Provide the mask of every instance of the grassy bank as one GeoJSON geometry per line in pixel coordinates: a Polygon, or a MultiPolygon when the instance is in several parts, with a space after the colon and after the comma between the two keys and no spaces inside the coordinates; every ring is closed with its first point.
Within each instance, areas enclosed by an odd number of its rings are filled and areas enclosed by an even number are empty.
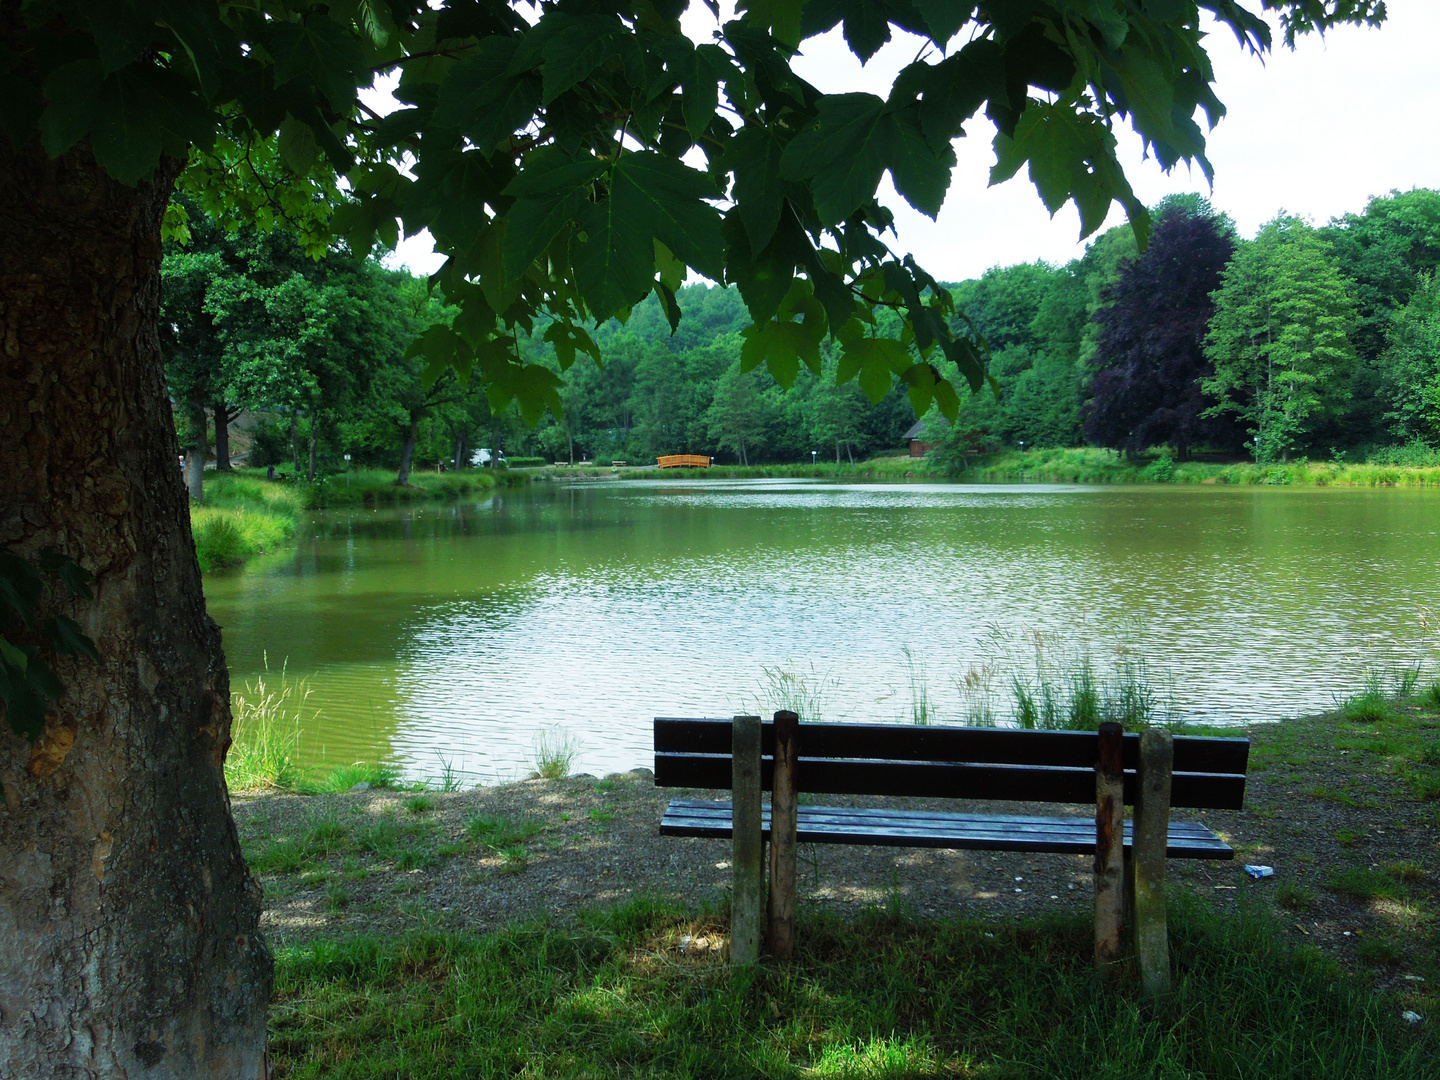
{"type": "Polygon", "coordinates": [[[1126,459],[1113,451],[1096,448],[1014,450],[971,455],[964,468],[952,474],[953,478],[967,482],[1123,484],[1146,483],[1333,486],[1375,487],[1380,486],[1440,486],[1440,467],[1430,467],[1302,461],[1261,466],[1250,463],[1175,462],[1163,455],[1126,459]]]}
{"type": "Polygon", "coordinates": [[[1253,906],[1225,916],[1183,893],[1172,904],[1171,939],[1177,977],[1173,997],[1157,1007],[1140,998],[1131,978],[1113,985],[1093,972],[1091,920],[1072,916],[1005,924],[957,919],[921,921],[898,907],[848,921],[818,913],[801,914],[795,962],[736,973],[709,944],[725,933],[721,916],[639,900],[592,914],[570,929],[529,922],[488,936],[424,935],[397,941],[363,938],[279,950],[270,1044],[282,1076],[576,1077],[1059,1078],[1255,1077],[1399,1080],[1433,1075],[1434,1025],[1405,1026],[1392,999],[1374,995],[1313,950],[1291,948],[1272,919],[1253,906]]]}
{"type": "Polygon", "coordinates": [[[191,506],[191,523],[201,570],[205,571],[239,564],[258,554],[273,550],[291,540],[295,534],[304,503],[300,491],[292,487],[265,481],[263,475],[238,471],[206,475],[204,489],[205,503],[191,506]]]}
{"type": "Polygon", "coordinates": [[[960,469],[946,470],[928,457],[886,456],[855,463],[721,465],[706,469],[618,469],[583,467],[544,470],[546,478],[557,479],[571,477],[657,480],[795,478],[881,480],[915,478],[950,479],[970,483],[1195,484],[1384,487],[1440,486],[1440,467],[1300,461],[1260,466],[1250,463],[1177,462],[1163,455],[1123,457],[1113,450],[1086,447],[1003,451],[971,454],[960,469]]]}
{"type": "Polygon", "coordinates": [[[237,565],[256,555],[274,550],[294,538],[303,511],[350,506],[391,506],[431,500],[452,500],[477,496],[500,485],[524,483],[526,476],[505,471],[476,470],[442,474],[413,472],[409,486],[397,487],[393,470],[356,469],[347,475],[319,478],[313,483],[272,481],[259,470],[240,470],[207,474],[204,487],[205,503],[191,506],[192,529],[202,572],[237,565]]]}
{"type": "MultiPolygon", "coordinates": [[[[887,456],[854,463],[834,462],[752,465],[717,465],[707,469],[622,469],[615,471],[604,469],[589,470],[597,476],[619,475],[621,479],[692,479],[699,478],[722,479],[793,478],[840,479],[896,479],[911,476],[938,475],[924,459],[913,459],[907,456],[887,456]]],[[[557,478],[564,478],[569,469],[552,470],[557,478]]]]}
{"type": "Polygon", "coordinates": [[[449,501],[483,494],[499,486],[523,483],[526,476],[507,471],[483,469],[444,473],[412,472],[407,486],[396,485],[394,470],[374,469],[354,469],[349,472],[318,479],[315,483],[298,485],[303,505],[309,509],[323,509],[350,506],[393,506],[434,500],[449,501]]]}

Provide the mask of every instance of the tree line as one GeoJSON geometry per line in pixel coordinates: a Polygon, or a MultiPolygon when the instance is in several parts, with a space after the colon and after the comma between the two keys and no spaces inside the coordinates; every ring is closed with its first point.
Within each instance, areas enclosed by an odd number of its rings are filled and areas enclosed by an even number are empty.
{"type": "MultiPolygon", "coordinates": [[[[1161,446],[1183,459],[1198,450],[1265,461],[1301,454],[1335,457],[1397,446],[1440,447],[1440,193],[1418,189],[1373,198],[1365,209],[1317,226],[1282,212],[1248,241],[1200,196],[1171,197],[1155,209],[1152,239],[1139,255],[1129,226],[1102,233],[1081,258],[1059,267],[1037,262],[1000,267],[948,287],[955,304],[954,330],[974,335],[988,350],[993,385],[964,400],[955,426],[930,413],[923,433],[945,460],[1000,446],[1104,446],[1135,454],[1161,446]]],[[[413,345],[429,327],[452,324],[457,312],[436,297],[422,278],[335,250],[313,260],[286,234],[243,229],[233,235],[194,211],[192,239],[165,256],[162,333],[183,445],[228,469],[228,425],[244,407],[264,417],[252,434],[251,464],[288,464],[310,476],[339,468],[347,452],[357,464],[393,466],[403,484],[415,460],[463,468],[478,446],[554,461],[646,461],[668,453],[704,453],[739,462],[846,461],[899,446],[916,419],[902,383],[870,399],[858,380],[838,384],[839,348],[823,342],[819,374],[805,367],[787,390],[744,361],[750,315],[738,289],[696,284],[677,289],[678,328],[653,294],[620,319],[589,328],[603,362],[563,366],[545,321],[514,337],[518,355],[557,373],[561,409],[527,425],[513,403],[496,412],[484,392],[447,369],[436,375],[413,345]]],[[[900,327],[881,312],[881,329],[898,340],[900,327]]]]}
{"type": "Polygon", "coordinates": [[[1434,273],[1440,258],[1440,192],[1419,188],[1372,198],[1362,212],[1344,214],[1319,227],[1282,211],[1248,240],[1239,236],[1232,221],[1197,196],[1172,197],[1157,207],[1151,241],[1138,256],[1130,229],[1111,229],[1090,245],[1083,257],[1059,268],[1036,262],[998,268],[956,287],[955,300],[988,344],[999,394],[979,394],[964,401],[957,425],[934,433],[948,456],[997,445],[1066,446],[1089,444],[1135,453],[1162,446],[1183,458],[1200,449],[1267,462],[1298,455],[1358,458],[1402,446],[1422,455],[1440,447],[1440,336],[1434,273]]]}

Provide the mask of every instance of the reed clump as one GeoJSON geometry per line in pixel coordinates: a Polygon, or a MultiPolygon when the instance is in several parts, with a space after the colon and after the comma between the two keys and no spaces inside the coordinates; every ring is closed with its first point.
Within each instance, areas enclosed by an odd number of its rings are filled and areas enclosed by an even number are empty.
{"type": "Polygon", "coordinates": [[[284,665],[278,675],[270,674],[267,663],[265,672],[248,682],[242,691],[232,693],[231,745],[225,759],[225,776],[229,789],[241,791],[269,790],[294,791],[304,779],[304,772],[296,762],[304,716],[310,691],[304,680],[291,677],[284,665]]]}
{"type": "Polygon", "coordinates": [[[233,791],[267,791],[309,795],[345,792],[362,782],[378,789],[397,786],[401,771],[391,763],[356,762],[320,768],[303,766],[299,762],[303,727],[314,723],[320,714],[309,703],[311,692],[307,680],[291,675],[284,664],[277,675],[269,670],[267,657],[264,671],[231,695],[231,744],[225,759],[226,785],[233,791]]]}
{"type": "Polygon", "coordinates": [[[570,775],[581,748],[579,741],[572,733],[558,726],[541,727],[534,737],[532,756],[535,775],[546,780],[564,779],[570,775]]]}

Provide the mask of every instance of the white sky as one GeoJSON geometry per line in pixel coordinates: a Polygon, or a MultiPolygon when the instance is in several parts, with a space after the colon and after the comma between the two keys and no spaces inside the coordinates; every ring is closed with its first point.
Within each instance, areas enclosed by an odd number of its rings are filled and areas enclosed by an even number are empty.
{"type": "MultiPolygon", "coordinates": [[[[1208,155],[1215,169],[1215,187],[1209,191],[1202,173],[1179,166],[1168,177],[1153,160],[1142,160],[1138,141],[1127,128],[1121,134],[1121,161],[1139,198],[1150,206],[1171,192],[1200,191],[1248,237],[1282,208],[1321,223],[1338,214],[1362,210],[1369,197],[1397,189],[1440,186],[1440,87],[1434,56],[1440,44],[1440,4],[1433,0],[1391,0],[1389,18],[1379,30],[1343,27],[1301,39],[1293,53],[1280,42],[1264,62],[1242,50],[1227,29],[1209,38],[1216,92],[1229,111],[1208,137],[1208,155]]],[[[1010,182],[988,189],[993,128],[980,116],[956,144],[959,163],[937,223],[910,209],[884,179],[880,199],[896,213],[898,237],[885,237],[897,254],[912,252],[921,266],[941,280],[976,277],[989,267],[1039,259],[1059,264],[1083,254],[1077,214],[1069,203],[1051,220],[1022,169],[1010,182]]],[[[846,47],[838,29],[807,43],[795,66],[802,76],[825,92],[869,91],[885,97],[896,71],[915,57],[919,39],[893,40],[863,67],[846,47]]],[[[439,264],[426,233],[403,241],[396,255],[416,272],[429,273],[439,264]]],[[[685,18],[686,32],[705,41],[717,24],[697,2],[685,18]]],[[[1106,226],[1122,223],[1124,213],[1115,205],[1106,226]]]]}

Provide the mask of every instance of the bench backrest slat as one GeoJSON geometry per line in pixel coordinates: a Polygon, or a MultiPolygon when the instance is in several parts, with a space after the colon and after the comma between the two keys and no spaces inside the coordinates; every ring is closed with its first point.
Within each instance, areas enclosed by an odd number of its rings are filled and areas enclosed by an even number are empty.
{"type": "MultiPolygon", "coordinates": [[[[1046,732],[1009,729],[808,723],[800,727],[799,791],[821,794],[893,795],[1049,802],[1085,803],[1094,801],[1098,736],[1092,732],[1046,732]]],[[[730,719],[655,719],[655,770],[657,786],[726,789],[730,788],[730,719]]],[[[1179,808],[1237,809],[1242,808],[1249,744],[1247,739],[1176,736],[1171,802],[1179,808]]],[[[1127,734],[1124,740],[1125,802],[1134,804],[1139,735],[1127,734]]],[[[762,726],[763,784],[770,791],[773,724],[762,726]]]]}

